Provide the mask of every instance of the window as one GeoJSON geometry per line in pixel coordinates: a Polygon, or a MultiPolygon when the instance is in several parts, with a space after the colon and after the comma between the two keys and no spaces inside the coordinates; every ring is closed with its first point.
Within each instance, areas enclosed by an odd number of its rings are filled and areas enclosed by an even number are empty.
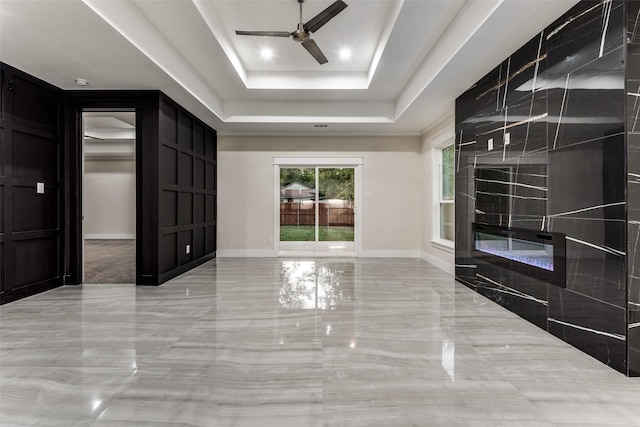
{"type": "Polygon", "coordinates": [[[434,215],[432,241],[437,245],[452,249],[454,247],[455,233],[455,146],[451,142],[451,138],[443,138],[440,143],[434,143],[434,185],[433,189],[434,215]]]}
{"type": "Polygon", "coordinates": [[[452,144],[440,150],[441,154],[441,158],[440,179],[441,183],[440,188],[440,198],[439,202],[440,208],[440,238],[444,240],[455,241],[454,228],[455,208],[454,210],[455,182],[454,160],[455,154],[454,144],[452,144]]]}

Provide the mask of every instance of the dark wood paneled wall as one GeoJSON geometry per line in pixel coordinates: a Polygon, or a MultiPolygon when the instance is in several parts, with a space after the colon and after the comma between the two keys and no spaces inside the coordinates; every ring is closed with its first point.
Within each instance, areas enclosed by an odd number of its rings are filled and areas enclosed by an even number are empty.
{"type": "Polygon", "coordinates": [[[68,240],[65,250],[65,270],[69,274],[67,284],[77,284],[81,282],[82,255],[81,251],[82,243],[82,111],[108,111],[129,110],[136,111],[136,284],[157,284],[157,259],[154,255],[157,251],[157,220],[158,200],[157,196],[158,176],[158,91],[74,91],[66,93],[66,132],[68,136],[66,144],[69,148],[65,159],[67,203],[65,216],[68,232],[68,240]]]}
{"type": "Polygon", "coordinates": [[[159,272],[161,282],[191,268],[195,263],[199,263],[214,256],[216,248],[216,132],[200,121],[167,97],[161,95],[159,116],[160,148],[159,188],[160,192],[159,217],[159,272]]]}
{"type": "Polygon", "coordinates": [[[136,284],[158,285],[214,257],[216,249],[216,131],[198,119],[159,91],[63,91],[1,62],[0,118],[0,302],[4,303],[61,285],[81,283],[82,252],[82,111],[134,110],[136,114],[136,224],[137,248],[136,284]],[[45,194],[38,194],[35,187],[37,182],[44,183],[45,194]]]}
{"type": "MultiPolygon", "coordinates": [[[[81,173],[81,142],[79,129],[82,110],[136,109],[136,157],[137,253],[136,283],[142,285],[158,285],[214,257],[216,248],[216,132],[165,95],[158,91],[78,91],[68,93],[68,134],[73,136],[68,143],[73,147],[68,161],[75,175],[69,179],[69,189],[79,192],[81,173]]],[[[81,194],[70,196],[69,215],[72,219],[70,229],[73,235],[67,250],[71,256],[72,283],[79,283],[81,260],[80,248],[81,228],[73,226],[81,221],[81,194]]]]}
{"type": "Polygon", "coordinates": [[[60,124],[62,91],[48,84],[5,64],[1,64],[0,171],[0,302],[4,303],[62,285],[61,252],[63,234],[61,208],[63,204],[61,178],[62,137],[60,124]],[[44,194],[36,191],[38,183],[44,184],[44,194]]]}

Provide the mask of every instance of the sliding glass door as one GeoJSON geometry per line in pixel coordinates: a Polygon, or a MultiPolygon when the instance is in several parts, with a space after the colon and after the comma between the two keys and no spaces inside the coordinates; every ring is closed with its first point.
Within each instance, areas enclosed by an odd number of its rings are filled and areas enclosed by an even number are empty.
{"type": "Polygon", "coordinates": [[[333,252],[355,252],[355,168],[351,167],[344,168],[318,168],[318,206],[319,210],[317,219],[318,229],[318,250],[333,252]]]}
{"type": "Polygon", "coordinates": [[[279,233],[281,250],[300,251],[314,251],[316,247],[316,192],[316,168],[280,168],[280,228],[279,233]]]}
{"type": "Polygon", "coordinates": [[[279,172],[279,250],[281,254],[310,253],[322,253],[356,255],[356,167],[352,166],[320,167],[300,167],[280,166],[279,172]]]}

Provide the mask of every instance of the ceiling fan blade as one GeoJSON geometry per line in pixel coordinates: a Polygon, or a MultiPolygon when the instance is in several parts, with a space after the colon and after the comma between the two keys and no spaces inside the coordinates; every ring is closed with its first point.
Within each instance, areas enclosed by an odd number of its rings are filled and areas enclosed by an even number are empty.
{"type": "Polygon", "coordinates": [[[317,15],[306,23],[304,24],[304,28],[306,32],[312,33],[316,31],[324,25],[330,20],[347,7],[348,5],[341,0],[337,0],[331,5],[317,15]]]}
{"type": "Polygon", "coordinates": [[[292,34],[290,32],[282,31],[245,31],[237,30],[234,32],[238,35],[255,36],[260,36],[281,37],[288,37],[292,34]]]}
{"type": "Polygon", "coordinates": [[[328,62],[328,60],[313,39],[309,39],[301,43],[304,48],[316,59],[318,63],[323,64],[328,62]]]}

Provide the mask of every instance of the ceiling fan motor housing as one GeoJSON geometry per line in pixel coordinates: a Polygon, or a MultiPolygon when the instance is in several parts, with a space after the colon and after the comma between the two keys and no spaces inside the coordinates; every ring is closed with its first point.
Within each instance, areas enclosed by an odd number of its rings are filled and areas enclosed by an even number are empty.
{"type": "Polygon", "coordinates": [[[304,29],[304,25],[302,22],[298,23],[297,30],[292,33],[293,37],[294,40],[297,41],[301,42],[305,41],[309,39],[309,33],[307,33],[304,29]]]}

